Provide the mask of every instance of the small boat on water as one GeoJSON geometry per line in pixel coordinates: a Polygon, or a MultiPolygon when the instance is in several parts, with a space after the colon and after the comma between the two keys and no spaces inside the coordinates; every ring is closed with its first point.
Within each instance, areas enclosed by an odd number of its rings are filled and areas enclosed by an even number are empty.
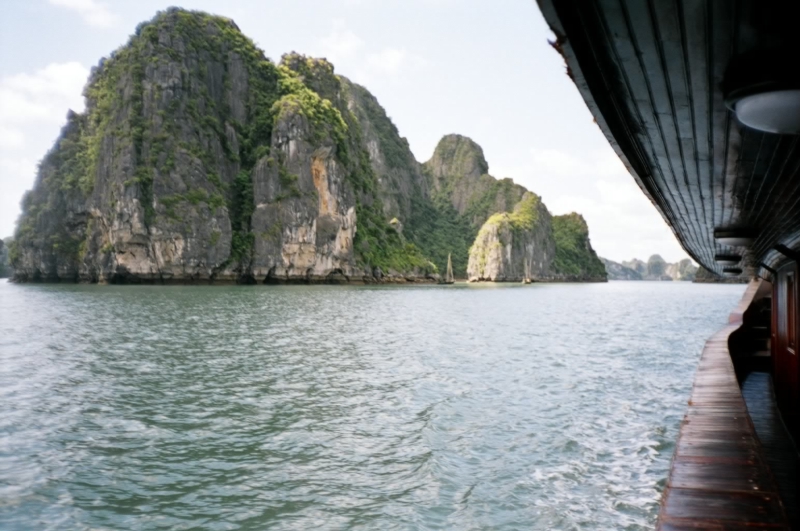
{"type": "Polygon", "coordinates": [[[451,254],[448,254],[448,258],[446,274],[444,279],[439,282],[442,284],[454,284],[455,280],[454,279],[453,271],[452,267],[451,254]]]}

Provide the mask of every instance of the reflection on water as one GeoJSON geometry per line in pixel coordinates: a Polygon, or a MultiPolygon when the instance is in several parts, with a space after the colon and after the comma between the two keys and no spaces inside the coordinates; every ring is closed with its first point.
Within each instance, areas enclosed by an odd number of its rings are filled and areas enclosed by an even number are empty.
{"type": "Polygon", "coordinates": [[[543,529],[651,529],[696,362],[705,338],[721,326],[743,292],[743,286],[623,282],[586,285],[374,287],[147,287],[0,285],[0,529],[543,529]]]}

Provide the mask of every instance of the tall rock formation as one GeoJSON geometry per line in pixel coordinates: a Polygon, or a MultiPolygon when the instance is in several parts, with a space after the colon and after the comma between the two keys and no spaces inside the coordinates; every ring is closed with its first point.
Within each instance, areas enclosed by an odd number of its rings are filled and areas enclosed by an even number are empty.
{"type": "Polygon", "coordinates": [[[415,279],[433,274],[433,265],[389,224],[378,196],[380,188],[359,123],[345,94],[350,85],[334,74],[330,62],[289,54],[279,66],[269,61],[229,19],[171,8],[137,29],[130,41],[95,68],[85,90],[87,109],[83,115],[71,114],[59,140],[43,161],[34,189],[25,196],[13,257],[18,280],[153,281],[179,280],[292,281],[355,279],[370,281],[394,271],[395,277],[415,279]]]}
{"type": "Polygon", "coordinates": [[[527,191],[520,185],[490,176],[481,147],[459,134],[443,137],[430,160],[420,165],[378,101],[364,88],[336,74],[329,61],[290,53],[275,65],[228,19],[171,7],[137,28],[131,40],[94,68],[85,89],[86,110],[82,115],[70,112],[59,139],[43,160],[33,189],[23,198],[23,211],[9,255],[18,281],[61,280],[96,282],[370,282],[435,280],[451,253],[456,276],[465,277],[470,249],[482,225],[495,213],[512,212],[527,191]]]}
{"type": "Polygon", "coordinates": [[[405,221],[410,220],[415,203],[426,200],[429,196],[428,183],[422,172],[422,167],[415,159],[405,138],[401,137],[397,129],[375,97],[365,88],[339,75],[343,97],[347,107],[358,121],[362,132],[362,142],[366,148],[371,166],[377,178],[379,191],[378,196],[382,202],[384,214],[390,219],[397,218],[405,221]]]}
{"type": "Polygon", "coordinates": [[[499,213],[492,216],[483,224],[470,251],[468,273],[470,281],[520,281],[524,279],[541,279],[547,277],[550,273],[553,260],[556,254],[551,215],[537,195],[527,191],[511,213],[499,213]]]}
{"type": "Polygon", "coordinates": [[[605,268],[590,244],[587,225],[583,217],[575,213],[552,217],[540,197],[527,191],[512,213],[495,214],[484,223],[470,252],[468,274],[470,281],[518,282],[523,280],[538,281],[603,282],[608,281],[605,268]]]}
{"type": "Polygon", "coordinates": [[[423,172],[427,178],[433,206],[418,205],[412,216],[408,232],[419,246],[438,264],[446,261],[447,255],[452,253],[456,276],[466,275],[470,281],[520,281],[526,278],[537,280],[606,281],[605,270],[589,244],[588,229],[583,218],[576,214],[552,217],[539,197],[507,178],[498,179],[488,174],[489,166],[479,145],[468,137],[452,134],[441,138],[430,160],[423,164],[423,172]]]}
{"type": "Polygon", "coordinates": [[[511,212],[527,190],[510,179],[498,179],[488,174],[489,167],[481,147],[470,138],[450,133],[440,140],[432,156],[421,168],[427,184],[429,199],[416,200],[406,229],[409,236],[440,269],[444,268],[448,255],[452,255],[454,270],[457,277],[462,278],[466,276],[470,247],[474,242],[480,228],[491,215],[500,212],[511,212]]]}
{"type": "Polygon", "coordinates": [[[480,227],[493,213],[511,211],[522,198],[527,190],[510,179],[498,179],[488,174],[489,169],[482,148],[471,139],[460,135],[452,134],[443,137],[438,144],[431,159],[422,165],[435,194],[447,198],[457,213],[467,218],[472,227],[480,227]]]}

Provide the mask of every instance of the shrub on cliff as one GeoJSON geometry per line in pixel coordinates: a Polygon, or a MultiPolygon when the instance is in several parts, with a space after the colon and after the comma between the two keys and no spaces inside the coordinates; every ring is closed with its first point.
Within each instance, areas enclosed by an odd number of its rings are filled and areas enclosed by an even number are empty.
{"type": "Polygon", "coordinates": [[[606,272],[605,267],[591,247],[589,239],[588,226],[582,216],[576,213],[571,213],[566,215],[554,216],[552,220],[556,251],[553,267],[554,272],[560,275],[568,276],[594,278],[606,278],[606,272]]]}

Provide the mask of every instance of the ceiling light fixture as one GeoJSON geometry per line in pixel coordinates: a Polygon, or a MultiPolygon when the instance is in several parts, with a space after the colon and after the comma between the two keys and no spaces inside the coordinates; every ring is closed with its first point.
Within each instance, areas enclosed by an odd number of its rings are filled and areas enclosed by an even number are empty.
{"type": "Polygon", "coordinates": [[[794,135],[800,133],[800,89],[768,91],[745,96],[733,103],[733,109],[740,122],[746,126],[763,132],[794,135]]]}
{"type": "Polygon", "coordinates": [[[767,49],[757,49],[736,57],[730,64],[724,76],[722,86],[726,106],[735,113],[739,121],[744,125],[756,130],[771,133],[795,135],[800,133],[800,73],[795,69],[787,66],[796,62],[797,50],[788,45],[778,45],[767,49]]]}
{"type": "Polygon", "coordinates": [[[717,254],[714,261],[721,265],[735,265],[739,263],[742,258],[740,255],[730,254],[717,254]]]}

